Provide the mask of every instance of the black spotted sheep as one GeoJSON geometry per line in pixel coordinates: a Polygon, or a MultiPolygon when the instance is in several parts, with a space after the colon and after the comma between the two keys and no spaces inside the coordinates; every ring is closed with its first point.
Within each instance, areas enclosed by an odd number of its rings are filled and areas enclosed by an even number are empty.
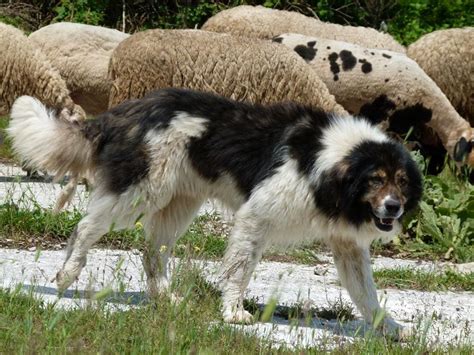
{"type": "Polygon", "coordinates": [[[435,173],[443,164],[446,149],[456,161],[462,161],[474,166],[474,149],[473,151],[474,130],[466,120],[460,116],[437,85],[420,67],[415,61],[402,54],[386,50],[370,49],[346,42],[329,40],[323,38],[306,36],[298,34],[284,34],[276,37],[274,41],[286,46],[302,56],[311,67],[315,70],[339,103],[349,112],[365,116],[371,121],[398,135],[405,135],[409,133],[408,139],[414,140],[422,144],[422,152],[431,157],[430,170],[435,173]],[[316,54],[310,59],[300,54],[310,50],[316,54]],[[315,46],[308,46],[309,42],[315,42],[315,46]]]}
{"type": "Polygon", "coordinates": [[[296,33],[336,40],[345,41],[375,48],[381,48],[403,53],[407,50],[388,34],[380,32],[372,28],[357,26],[345,26],[321,21],[313,17],[309,17],[297,12],[271,9],[260,6],[255,6],[241,5],[218,13],[206,21],[202,28],[203,30],[230,34],[262,39],[270,39],[282,33],[296,33]]]}

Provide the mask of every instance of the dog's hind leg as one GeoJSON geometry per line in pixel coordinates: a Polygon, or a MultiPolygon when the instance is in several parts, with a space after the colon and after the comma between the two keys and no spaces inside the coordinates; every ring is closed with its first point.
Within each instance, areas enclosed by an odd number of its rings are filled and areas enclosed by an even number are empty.
{"type": "Polygon", "coordinates": [[[113,208],[117,202],[117,198],[111,196],[107,196],[97,200],[91,199],[91,203],[86,215],[81,219],[69,240],[66,259],[62,269],[57,273],[56,278],[57,287],[60,293],[67,289],[75,280],[79,275],[82,269],[85,265],[88,251],[94,243],[98,241],[101,237],[111,229],[113,224],[113,208]]]}
{"type": "Polygon", "coordinates": [[[156,296],[161,293],[167,292],[169,286],[169,282],[167,272],[167,265],[170,252],[176,241],[187,229],[197,212],[203,201],[201,199],[197,199],[186,197],[174,197],[168,206],[152,215],[144,220],[144,226],[146,233],[146,245],[143,254],[143,264],[147,279],[148,292],[151,297],[156,296]]]}
{"type": "Polygon", "coordinates": [[[264,238],[265,228],[262,228],[260,221],[237,213],[234,227],[231,234],[228,247],[222,265],[222,276],[224,280],[223,295],[223,307],[222,309],[224,321],[232,323],[251,323],[253,320],[253,316],[243,308],[243,302],[244,292],[248,285],[251,276],[256,266],[262,255],[264,247],[264,238]]]}
{"type": "Polygon", "coordinates": [[[329,243],[332,250],[334,259],[340,280],[342,284],[347,290],[353,302],[357,307],[363,316],[367,323],[372,324],[379,314],[384,317],[380,324],[384,332],[388,333],[389,335],[397,337],[401,334],[402,326],[393,320],[380,306],[377,296],[376,289],[372,274],[369,249],[360,247],[353,241],[335,239],[329,243]]]}

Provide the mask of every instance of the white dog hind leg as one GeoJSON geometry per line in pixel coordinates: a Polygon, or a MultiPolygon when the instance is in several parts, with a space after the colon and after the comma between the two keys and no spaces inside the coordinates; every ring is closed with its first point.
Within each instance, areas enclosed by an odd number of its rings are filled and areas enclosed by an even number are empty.
{"type": "Polygon", "coordinates": [[[109,231],[112,225],[113,217],[112,209],[117,199],[112,196],[107,196],[96,200],[92,199],[87,212],[86,216],[81,219],[69,240],[66,259],[62,269],[56,274],[56,281],[59,293],[65,291],[75,280],[79,275],[82,269],[85,265],[88,251],[92,246],[96,242],[106,233],[109,231]]]}
{"type": "Polygon", "coordinates": [[[251,323],[253,320],[253,316],[243,308],[243,300],[244,292],[248,285],[251,276],[262,254],[264,246],[264,235],[265,231],[259,227],[258,222],[248,217],[244,218],[237,213],[235,224],[229,240],[229,245],[225,254],[222,266],[222,277],[224,278],[223,297],[223,317],[225,322],[236,323],[251,323]]]}
{"type": "MultiPolygon", "coordinates": [[[[354,242],[350,241],[337,239],[330,243],[338,273],[342,284],[347,290],[352,300],[368,323],[372,324],[377,314],[383,312],[378,301],[375,284],[373,279],[370,258],[369,250],[361,248],[354,242]]],[[[386,314],[381,324],[385,332],[397,337],[401,334],[402,326],[386,314]]]]}
{"type": "Polygon", "coordinates": [[[169,287],[167,271],[167,265],[170,252],[176,241],[186,230],[193,219],[202,203],[202,201],[198,199],[179,197],[175,197],[168,206],[152,215],[148,218],[144,220],[144,225],[147,239],[146,246],[143,252],[143,264],[147,279],[148,294],[153,297],[167,291],[169,287]]]}

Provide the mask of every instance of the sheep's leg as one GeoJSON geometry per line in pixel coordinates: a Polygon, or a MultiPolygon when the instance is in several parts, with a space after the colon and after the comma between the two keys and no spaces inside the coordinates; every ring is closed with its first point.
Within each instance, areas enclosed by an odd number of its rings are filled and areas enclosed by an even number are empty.
{"type": "MultiPolygon", "coordinates": [[[[362,248],[357,245],[355,241],[339,240],[331,241],[330,245],[340,280],[342,284],[347,290],[353,302],[357,307],[368,324],[373,324],[376,316],[384,313],[384,310],[380,306],[377,296],[375,284],[373,279],[369,252],[368,248],[362,248]]],[[[385,314],[381,326],[384,332],[396,337],[401,336],[402,326],[396,322],[389,315],[385,314]]]]}
{"type": "Polygon", "coordinates": [[[248,217],[244,218],[237,214],[234,227],[229,240],[229,245],[225,254],[222,266],[222,275],[224,279],[223,296],[223,308],[222,310],[224,321],[234,323],[249,323],[253,321],[253,317],[248,311],[244,310],[243,303],[244,292],[248,285],[251,276],[262,254],[264,246],[264,231],[260,226],[257,220],[248,217]]]}
{"type": "Polygon", "coordinates": [[[86,216],[81,219],[69,240],[66,259],[62,269],[57,273],[56,278],[57,287],[60,293],[66,290],[75,280],[79,275],[86,262],[88,250],[92,247],[92,245],[100,239],[102,235],[108,232],[113,224],[113,215],[112,210],[118,200],[111,196],[106,196],[102,198],[92,199],[86,216]]]}
{"type": "Polygon", "coordinates": [[[184,233],[193,219],[202,203],[201,199],[194,199],[186,197],[175,197],[168,206],[152,215],[150,219],[145,221],[146,239],[146,246],[143,253],[143,264],[147,279],[147,283],[149,295],[153,297],[168,290],[169,286],[169,282],[167,272],[167,266],[170,250],[175,244],[176,240],[184,233]]]}

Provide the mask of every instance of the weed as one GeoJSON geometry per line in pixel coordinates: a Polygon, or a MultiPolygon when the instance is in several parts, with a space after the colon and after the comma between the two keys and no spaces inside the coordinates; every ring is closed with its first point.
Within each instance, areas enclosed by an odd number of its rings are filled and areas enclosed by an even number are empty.
{"type": "Polygon", "coordinates": [[[409,237],[407,240],[402,240],[407,250],[413,250],[419,254],[430,253],[458,262],[474,261],[474,186],[470,184],[466,176],[455,173],[456,169],[447,163],[442,172],[437,176],[425,175],[424,186],[424,195],[418,211],[407,218],[405,226],[409,237]]]}
{"type": "Polygon", "coordinates": [[[474,272],[463,274],[448,270],[441,272],[431,272],[406,268],[398,268],[396,269],[383,269],[374,271],[374,278],[379,288],[411,289],[425,291],[444,291],[448,290],[467,291],[474,291],[474,272]]]}

